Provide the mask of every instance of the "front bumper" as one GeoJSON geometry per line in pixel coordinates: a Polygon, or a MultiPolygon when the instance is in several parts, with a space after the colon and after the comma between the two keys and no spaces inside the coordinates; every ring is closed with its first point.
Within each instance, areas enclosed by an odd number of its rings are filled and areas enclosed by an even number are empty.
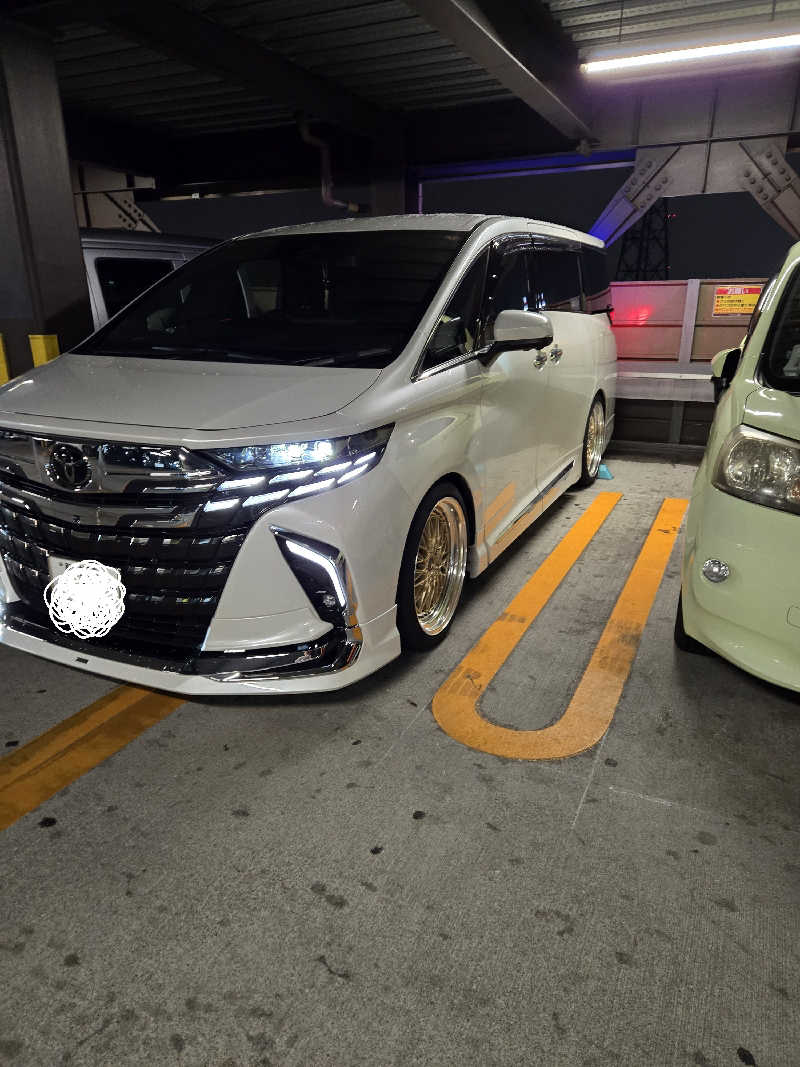
{"type": "MultiPolygon", "coordinates": [[[[151,641],[132,644],[125,634],[88,642],[62,636],[37,606],[17,599],[12,578],[0,562],[0,590],[5,589],[5,608],[0,626],[0,642],[57,662],[119,680],[193,696],[247,693],[306,693],[339,690],[379,668],[400,654],[400,640],[395,624],[396,570],[386,562],[401,556],[405,516],[388,505],[382,493],[369,492],[374,471],[349,488],[270,511],[253,525],[236,555],[204,637],[189,646],[156,636],[151,641]],[[325,554],[324,566],[318,566],[294,557],[286,542],[325,554]]],[[[397,492],[391,498],[404,511],[403,499],[397,492]]]]}
{"type": "MultiPolygon", "coordinates": [[[[0,621],[0,643],[51,661],[126,683],[192,697],[236,695],[307,693],[334,691],[345,687],[374,672],[400,654],[400,644],[393,610],[361,627],[362,643],[357,655],[352,654],[332,667],[330,660],[321,663],[301,659],[307,649],[277,649],[273,647],[252,651],[244,656],[231,654],[205,659],[199,655],[190,670],[188,663],[181,669],[137,656],[100,655],[86,651],[69,641],[40,635],[33,626],[16,624],[12,612],[7,612],[4,621],[0,621]],[[301,658],[299,664],[282,663],[276,671],[275,655],[301,658]]],[[[325,648],[336,655],[345,651],[347,646],[335,641],[325,648]]]]}
{"type": "Polygon", "coordinates": [[[693,496],[687,522],[687,534],[682,573],[682,599],[684,626],[688,634],[749,673],[778,685],[800,692],[800,574],[796,565],[800,517],[747,502],[722,492],[703,481],[693,496]],[[722,583],[712,583],[702,576],[701,567],[707,559],[721,559],[730,566],[730,577],[722,583]]]}

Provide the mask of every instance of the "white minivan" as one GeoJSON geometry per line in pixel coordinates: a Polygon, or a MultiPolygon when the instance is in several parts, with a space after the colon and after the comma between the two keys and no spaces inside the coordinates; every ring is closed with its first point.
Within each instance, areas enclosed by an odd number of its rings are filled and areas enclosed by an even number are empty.
{"type": "Polygon", "coordinates": [[[0,389],[0,639],[12,647],[114,678],[189,695],[336,690],[376,670],[407,648],[428,650],[447,634],[466,578],[482,571],[568,487],[593,482],[613,425],[617,366],[601,241],[570,229],[528,219],[466,215],[430,215],[349,220],[274,229],[220,244],[163,279],[72,351],[0,389]],[[125,587],[125,614],[106,637],[83,640],[63,634],[51,623],[43,596],[49,581],[71,561],[90,559],[118,569],[125,587]]]}

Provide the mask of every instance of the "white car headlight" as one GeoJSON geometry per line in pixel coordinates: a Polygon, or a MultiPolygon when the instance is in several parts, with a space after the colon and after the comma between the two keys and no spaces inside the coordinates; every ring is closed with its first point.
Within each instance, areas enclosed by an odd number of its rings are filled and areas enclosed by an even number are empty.
{"type": "Polygon", "coordinates": [[[772,434],[741,425],[730,432],[721,449],[712,478],[712,484],[720,490],[743,499],[769,507],[800,514],[800,444],[772,434]]]}
{"type": "Polygon", "coordinates": [[[393,423],[370,431],[338,438],[225,448],[204,453],[218,465],[230,470],[232,476],[218,486],[216,496],[205,505],[204,512],[225,512],[238,506],[260,512],[287,500],[312,495],[352,481],[375,467],[383,455],[393,428],[393,423]]]}

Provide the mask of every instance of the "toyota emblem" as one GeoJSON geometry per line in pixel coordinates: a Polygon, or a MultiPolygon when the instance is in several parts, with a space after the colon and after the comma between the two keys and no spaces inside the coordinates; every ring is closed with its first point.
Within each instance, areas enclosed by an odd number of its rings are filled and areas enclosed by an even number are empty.
{"type": "Polygon", "coordinates": [[[48,476],[58,485],[64,488],[73,489],[81,488],[89,482],[91,474],[89,464],[80,449],[73,445],[60,443],[53,446],[49,455],[49,461],[46,468],[48,476]]]}

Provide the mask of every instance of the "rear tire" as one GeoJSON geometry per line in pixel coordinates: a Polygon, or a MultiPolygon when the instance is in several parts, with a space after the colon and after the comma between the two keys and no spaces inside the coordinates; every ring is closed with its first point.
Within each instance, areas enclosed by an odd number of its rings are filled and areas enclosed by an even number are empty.
{"type": "Polygon", "coordinates": [[[682,594],[679,594],[676,612],[674,631],[674,641],[679,650],[689,653],[703,655],[708,654],[707,648],[694,638],[687,634],[684,627],[682,607],[682,594]]]}
{"type": "Polygon", "coordinates": [[[605,443],[606,424],[605,419],[605,409],[601,398],[598,394],[594,399],[587,421],[584,436],[581,457],[581,476],[577,483],[580,488],[590,487],[596,480],[602,459],[605,443]]]}
{"type": "Polygon", "coordinates": [[[459,605],[465,579],[469,536],[464,500],[459,490],[452,483],[442,482],[427,493],[414,516],[405,547],[398,584],[397,605],[397,625],[404,650],[427,651],[437,646],[446,636],[459,605]]]}

